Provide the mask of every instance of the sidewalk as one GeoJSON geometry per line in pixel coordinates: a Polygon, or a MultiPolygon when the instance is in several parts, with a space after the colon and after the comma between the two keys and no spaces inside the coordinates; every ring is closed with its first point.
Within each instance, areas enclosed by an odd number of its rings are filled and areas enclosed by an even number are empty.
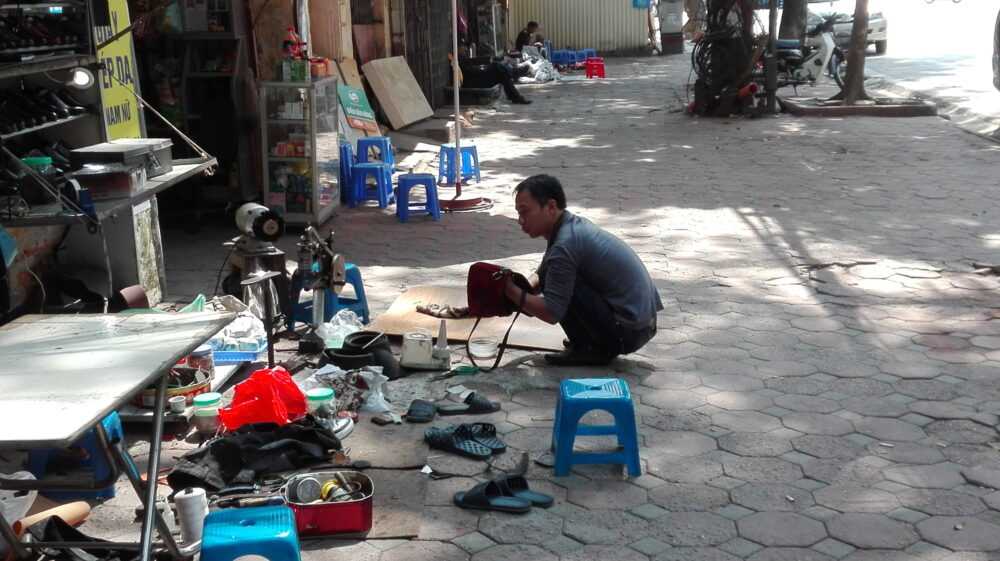
{"type": "MultiPolygon", "coordinates": [[[[452,506],[451,494],[496,475],[485,463],[432,453],[431,468],[461,476],[431,482],[418,540],[305,541],[303,559],[454,560],[676,560],[829,561],[995,560],[1000,546],[1000,457],[996,427],[1000,410],[1000,282],[974,272],[977,264],[997,264],[999,199],[995,179],[996,145],[935,117],[811,119],[783,115],[759,119],[710,119],[685,116],[690,57],[606,58],[608,79],[526,87],[532,106],[499,105],[482,111],[465,137],[477,143],[485,180],[466,191],[495,199],[493,209],[400,224],[389,209],[342,209],[332,222],[338,250],[362,269],[374,317],[410,285],[463,284],[469,264],[485,259],[525,271],[537,265],[546,244],[520,233],[510,194],[514,184],[533,173],[553,173],[566,186],[569,208],[626,239],[646,262],[666,303],[657,337],[642,351],[601,368],[555,369],[530,352],[511,352],[504,369],[471,377],[465,385],[504,403],[502,412],[489,415],[511,449],[493,461],[500,470],[512,467],[523,450],[535,458],[548,449],[556,385],[566,377],[622,377],[629,383],[641,421],[643,476],[629,479],[613,466],[583,466],[567,477],[552,477],[551,470],[532,464],[528,475],[532,488],[555,495],[556,506],[521,516],[465,510],[452,506]]],[[[210,288],[218,266],[188,270],[192,238],[176,232],[167,234],[168,280],[186,276],[210,288]]],[[[415,392],[439,399],[444,390],[418,375],[390,384],[390,395],[401,408],[415,392]]],[[[116,526],[92,519],[82,528],[116,526]]],[[[282,249],[293,250],[294,236],[285,236],[282,249]]],[[[125,507],[109,510],[123,520],[125,507]]]]}

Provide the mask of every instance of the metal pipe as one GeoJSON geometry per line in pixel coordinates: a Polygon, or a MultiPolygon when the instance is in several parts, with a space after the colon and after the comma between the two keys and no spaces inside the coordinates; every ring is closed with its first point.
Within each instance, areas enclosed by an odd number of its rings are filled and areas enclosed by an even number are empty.
{"type": "Polygon", "coordinates": [[[456,199],[461,195],[462,172],[461,141],[459,79],[458,26],[458,15],[457,0],[451,0],[453,25],[453,73],[454,114],[455,130],[455,149],[453,162],[455,177],[456,199]]]}
{"type": "MultiPolygon", "coordinates": [[[[150,452],[147,470],[147,481],[144,505],[145,509],[140,540],[140,561],[150,561],[152,554],[152,536],[155,519],[162,525],[160,530],[165,540],[169,543],[172,539],[169,532],[164,532],[166,524],[158,515],[156,504],[157,481],[160,459],[160,446],[163,436],[163,417],[165,410],[167,387],[167,375],[163,374],[157,383],[154,405],[152,439],[150,443],[150,452]]],[[[98,430],[103,431],[103,426],[98,426],[98,430]]]]}
{"type": "Polygon", "coordinates": [[[777,0],[770,0],[769,7],[769,31],[767,55],[765,58],[765,80],[767,109],[768,113],[772,114],[776,112],[776,95],[777,85],[776,62],[776,47],[777,37],[776,33],[777,23],[777,0]]]}

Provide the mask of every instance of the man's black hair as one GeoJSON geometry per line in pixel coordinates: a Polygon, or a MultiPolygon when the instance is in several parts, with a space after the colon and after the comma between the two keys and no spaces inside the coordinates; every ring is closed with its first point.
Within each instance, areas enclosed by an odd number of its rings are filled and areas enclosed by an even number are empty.
{"type": "Polygon", "coordinates": [[[526,190],[530,195],[540,206],[544,205],[550,200],[555,200],[557,207],[561,210],[566,210],[566,197],[562,186],[558,179],[552,176],[545,174],[537,174],[526,179],[517,185],[514,190],[515,196],[526,190]]]}
{"type": "Polygon", "coordinates": [[[526,26],[526,28],[537,27],[539,26],[539,23],[535,21],[529,21],[526,26]]]}

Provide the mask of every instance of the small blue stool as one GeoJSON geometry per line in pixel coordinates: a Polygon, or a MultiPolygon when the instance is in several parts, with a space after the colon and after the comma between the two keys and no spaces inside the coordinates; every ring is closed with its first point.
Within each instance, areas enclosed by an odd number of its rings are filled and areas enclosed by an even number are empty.
{"type": "Polygon", "coordinates": [[[368,200],[377,200],[379,208],[385,208],[395,200],[392,190],[392,169],[390,164],[381,162],[361,162],[353,165],[351,171],[353,185],[352,190],[353,201],[349,205],[354,208],[358,203],[368,200]],[[365,182],[370,174],[375,180],[375,190],[369,190],[365,182]]]}
{"type": "MultiPolygon", "coordinates": [[[[60,449],[33,450],[28,453],[27,468],[37,479],[43,479],[47,473],[64,470],[87,469],[91,471],[95,480],[103,479],[112,472],[101,452],[93,429],[86,432],[74,445],[84,450],[87,455],[82,458],[63,458],[64,451],[60,449]]],[[[55,491],[42,491],[43,495],[53,498],[110,498],[116,495],[115,485],[103,489],[95,490],[55,491]]],[[[101,421],[110,441],[124,439],[122,424],[118,412],[112,412],[101,421]]]]}
{"type": "MultiPolygon", "coordinates": [[[[446,143],[441,146],[439,155],[438,183],[452,184],[456,182],[455,149],[454,143],[446,143]]],[[[471,179],[474,175],[477,181],[481,181],[478,153],[475,145],[470,144],[461,146],[462,159],[461,170],[461,180],[471,179]]]]}
{"type": "Polygon", "coordinates": [[[578,51],[571,51],[574,57],[573,63],[582,63],[586,62],[587,56],[587,51],[583,50],[578,51]]]}
{"type": "Polygon", "coordinates": [[[561,382],[556,408],[552,447],[556,454],[555,476],[567,475],[572,464],[620,463],[626,465],[629,476],[641,476],[637,431],[634,409],[627,384],[623,380],[615,378],[568,379],[561,382]],[[574,443],[577,436],[616,436],[620,451],[600,453],[573,453],[574,443]],[[613,416],[615,424],[599,426],[579,425],[579,420],[587,413],[595,410],[605,410],[613,416]]]}
{"type": "Polygon", "coordinates": [[[584,61],[588,58],[597,58],[597,53],[595,49],[584,49],[582,52],[584,53],[586,58],[585,57],[584,61]]]}
{"type": "Polygon", "coordinates": [[[231,561],[247,555],[262,556],[273,561],[296,561],[301,559],[299,543],[293,511],[287,506],[276,506],[253,507],[218,510],[207,515],[205,519],[200,554],[201,561],[231,561]]]}
{"type": "Polygon", "coordinates": [[[545,39],[543,42],[544,45],[546,58],[551,58],[552,48],[552,44],[551,40],[545,39]]]}
{"type": "Polygon", "coordinates": [[[357,140],[357,162],[379,161],[389,164],[393,172],[395,171],[394,153],[390,137],[362,137],[357,140]],[[378,150],[378,160],[369,160],[370,147],[378,150]]]}
{"type": "Polygon", "coordinates": [[[396,194],[397,203],[396,210],[396,215],[400,222],[407,222],[409,214],[430,214],[434,220],[440,220],[441,217],[434,176],[430,174],[407,174],[399,176],[396,194]],[[409,197],[409,191],[416,186],[424,186],[426,194],[426,202],[410,202],[409,197]]]}
{"type": "MultiPolygon", "coordinates": [[[[340,297],[331,290],[327,289],[324,294],[324,321],[328,321],[339,311],[343,309],[349,309],[359,316],[365,324],[369,324],[369,311],[360,269],[354,263],[345,263],[345,283],[353,286],[355,298],[340,297]]],[[[311,323],[313,319],[312,313],[313,305],[312,299],[300,302],[299,297],[305,287],[303,280],[298,280],[290,289],[290,301],[288,318],[286,324],[289,329],[293,329],[296,322],[311,323]]]]}
{"type": "Polygon", "coordinates": [[[341,202],[350,204],[353,199],[353,184],[351,176],[351,171],[355,163],[354,153],[350,142],[340,142],[339,157],[339,168],[341,191],[341,202]]]}

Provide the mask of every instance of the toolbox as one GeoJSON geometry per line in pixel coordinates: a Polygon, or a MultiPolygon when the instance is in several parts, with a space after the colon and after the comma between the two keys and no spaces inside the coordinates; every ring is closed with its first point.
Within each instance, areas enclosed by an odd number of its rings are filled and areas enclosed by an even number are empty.
{"type": "Polygon", "coordinates": [[[297,533],[302,538],[338,535],[362,536],[372,528],[373,481],[366,474],[355,471],[341,470],[303,473],[289,479],[282,492],[286,503],[294,512],[297,533]]]}
{"type": "Polygon", "coordinates": [[[79,169],[88,164],[108,164],[141,165],[146,169],[146,178],[150,179],[169,172],[173,169],[172,162],[172,143],[171,139],[149,138],[115,139],[104,143],[71,150],[70,155],[71,166],[75,169],[79,169]]]}

